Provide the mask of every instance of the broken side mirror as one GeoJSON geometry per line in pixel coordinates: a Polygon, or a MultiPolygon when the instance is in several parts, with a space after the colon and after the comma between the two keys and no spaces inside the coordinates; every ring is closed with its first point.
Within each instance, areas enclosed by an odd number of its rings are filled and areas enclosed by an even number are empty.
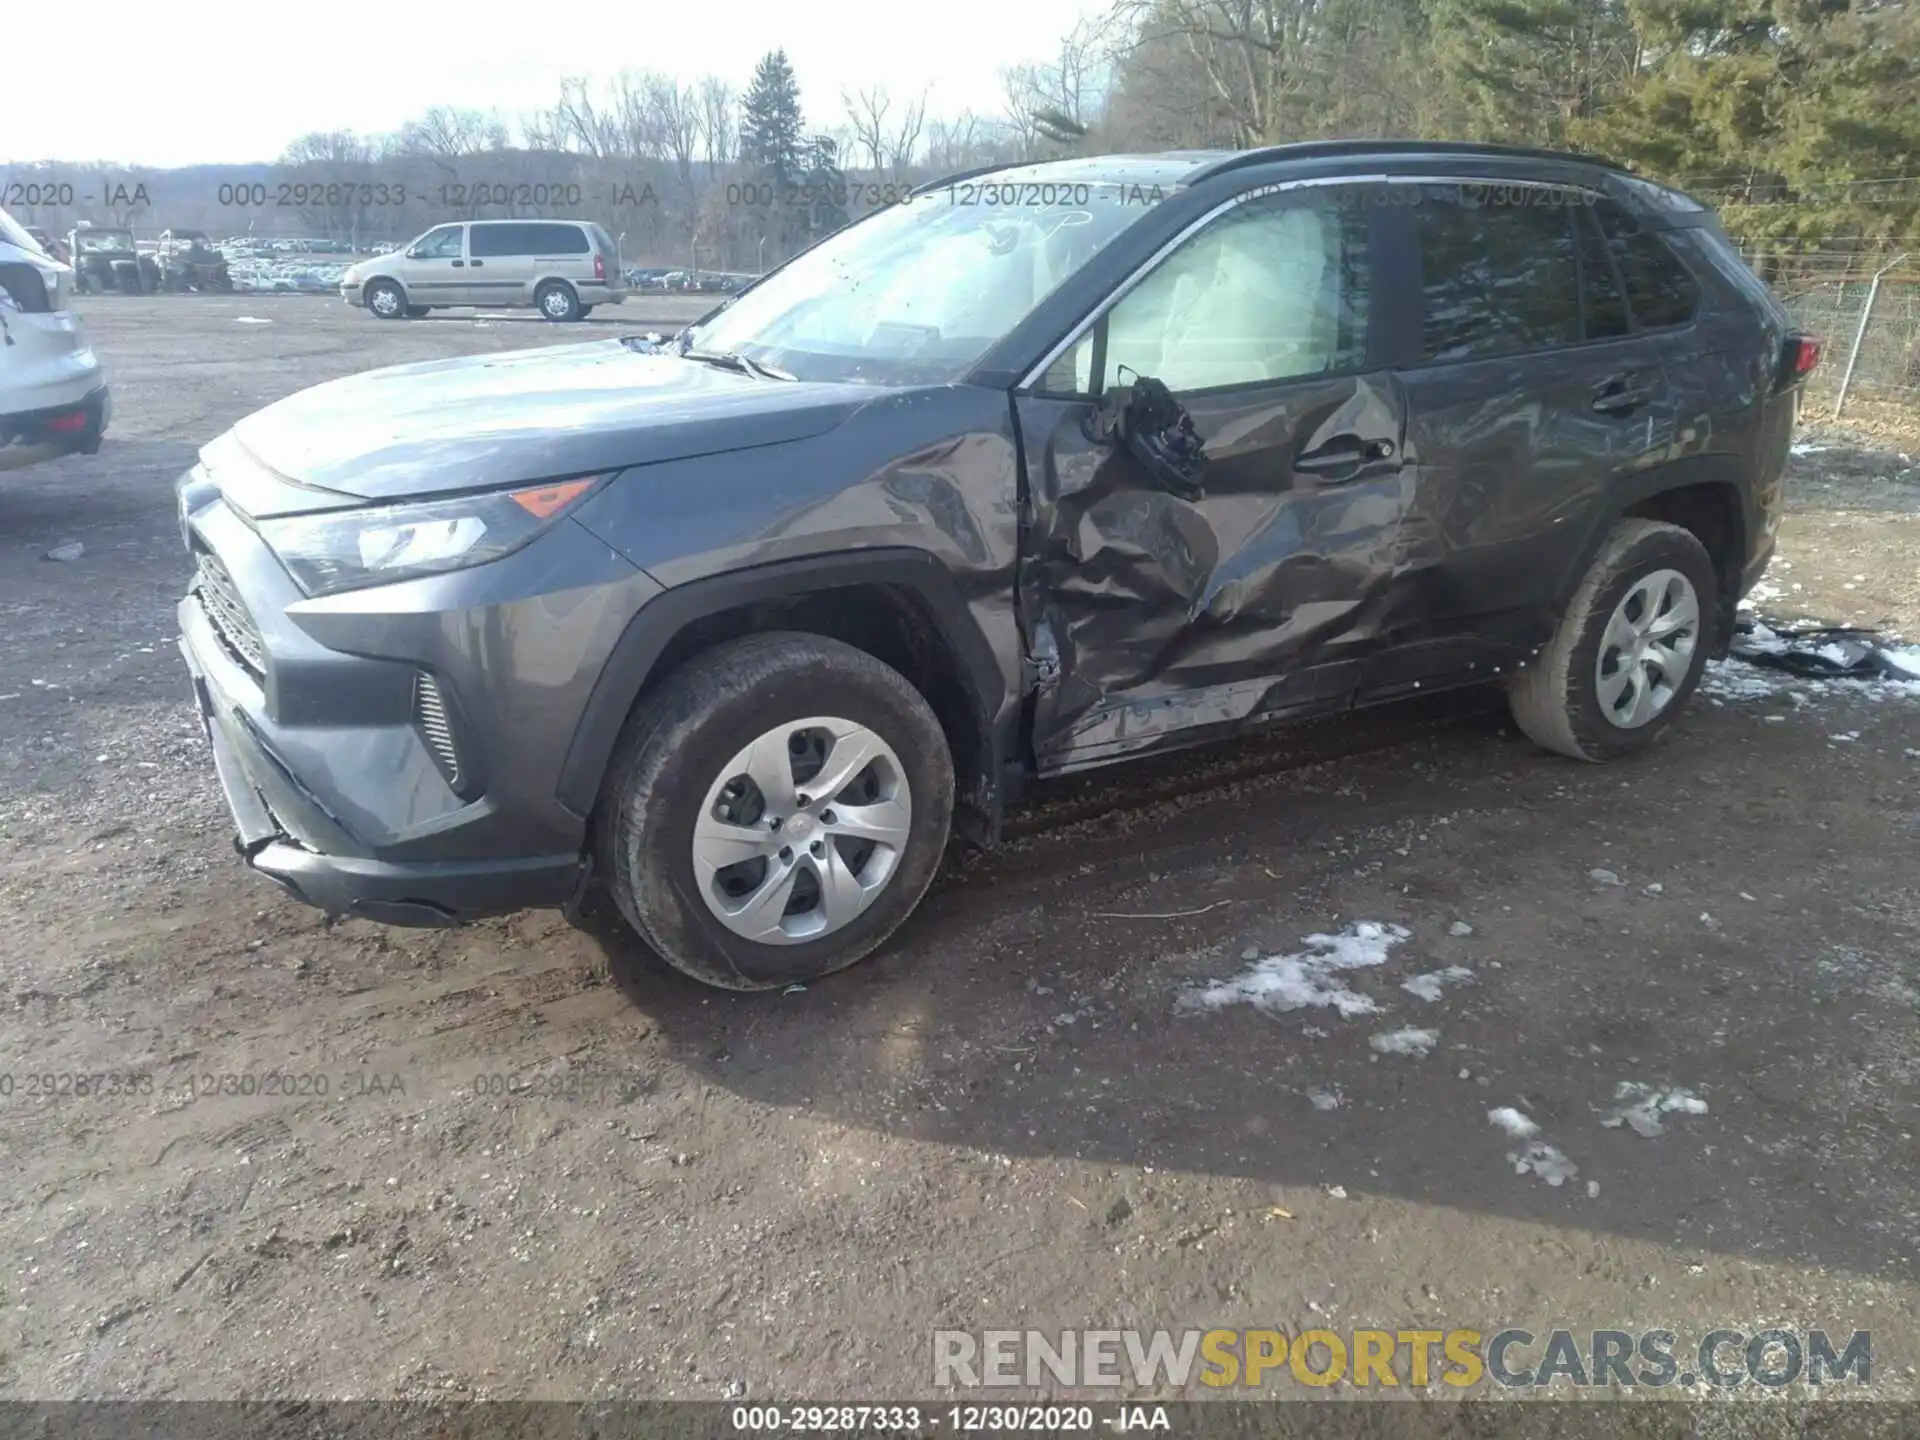
{"type": "Polygon", "coordinates": [[[1186,500],[1203,498],[1206,461],[1203,442],[1194,427],[1191,418],[1162,381],[1150,376],[1134,376],[1132,383],[1112,388],[1103,395],[1088,424],[1091,438],[1119,443],[1148,473],[1158,486],[1186,500]]]}

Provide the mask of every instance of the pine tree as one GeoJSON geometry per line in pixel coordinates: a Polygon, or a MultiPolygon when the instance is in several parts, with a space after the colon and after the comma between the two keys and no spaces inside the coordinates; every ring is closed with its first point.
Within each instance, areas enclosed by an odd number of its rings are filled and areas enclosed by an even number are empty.
{"type": "Polygon", "coordinates": [[[740,154],[742,161],[760,168],[778,193],[788,191],[798,185],[802,167],[802,114],[799,87],[791,65],[783,49],[777,49],[761,58],[744,101],[740,132],[740,154]]]}

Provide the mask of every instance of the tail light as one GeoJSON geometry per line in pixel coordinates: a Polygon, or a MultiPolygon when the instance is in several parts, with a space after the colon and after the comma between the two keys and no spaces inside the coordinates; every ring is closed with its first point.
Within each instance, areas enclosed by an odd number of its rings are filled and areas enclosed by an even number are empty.
{"type": "Polygon", "coordinates": [[[604,281],[606,277],[606,266],[604,256],[596,251],[594,258],[594,277],[596,281],[604,281]]]}
{"type": "Polygon", "coordinates": [[[76,410],[48,418],[42,422],[44,429],[49,432],[59,434],[81,433],[85,430],[88,418],[85,410],[76,410]]]}
{"type": "Polygon", "coordinates": [[[1821,355],[1821,342],[1813,336],[1797,332],[1789,335],[1783,343],[1778,378],[1780,386],[1790,385],[1808,376],[1818,365],[1821,355]]]}

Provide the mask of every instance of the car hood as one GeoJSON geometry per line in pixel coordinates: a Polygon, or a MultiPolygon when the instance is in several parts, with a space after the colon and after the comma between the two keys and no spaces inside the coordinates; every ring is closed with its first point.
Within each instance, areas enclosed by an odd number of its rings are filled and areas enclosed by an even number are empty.
{"type": "Polygon", "coordinates": [[[292,395],[238,422],[230,436],[253,462],[289,482],[365,499],[388,500],[592,473],[798,440],[830,430],[877,394],[871,386],[767,380],[611,340],[391,367],[332,381],[292,395]]]}

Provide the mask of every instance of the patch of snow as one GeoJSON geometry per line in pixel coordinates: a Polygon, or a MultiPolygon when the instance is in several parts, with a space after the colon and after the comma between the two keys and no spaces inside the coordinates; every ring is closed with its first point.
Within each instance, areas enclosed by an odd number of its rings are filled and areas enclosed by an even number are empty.
{"type": "Polygon", "coordinates": [[[1600,1123],[1607,1128],[1617,1128],[1624,1124],[1642,1136],[1650,1138],[1663,1134],[1666,1128],[1659,1117],[1665,1114],[1708,1114],[1708,1105],[1686,1088],[1663,1089],[1637,1082],[1625,1081],[1616,1086],[1614,1106],[1604,1114],[1600,1123]]]}
{"type": "Polygon", "coordinates": [[[1336,1089],[1317,1088],[1307,1092],[1307,1097],[1315,1110],[1322,1111],[1331,1111],[1340,1108],[1342,1101],[1341,1093],[1336,1089]]]}
{"type": "Polygon", "coordinates": [[[1473,978],[1473,972],[1465,966],[1450,966],[1440,970],[1411,976],[1402,982],[1402,989],[1425,1001],[1435,1002],[1440,1001],[1444,985],[1470,982],[1473,978]]]}
{"type": "Polygon", "coordinates": [[[1456,920],[1449,925],[1449,935],[1456,937],[1462,937],[1471,936],[1474,932],[1473,926],[1464,922],[1456,920]]]}
{"type": "Polygon", "coordinates": [[[235,317],[235,323],[254,325],[265,325],[273,323],[271,319],[244,315],[235,317]]]}
{"type": "Polygon", "coordinates": [[[1507,1157],[1516,1174],[1523,1175],[1531,1172],[1546,1181],[1549,1186],[1557,1188],[1578,1175],[1578,1168],[1556,1147],[1534,1139],[1523,1151],[1510,1152],[1507,1157]]]}
{"type": "Polygon", "coordinates": [[[1890,646],[1881,648],[1880,654],[1882,659],[1888,662],[1904,674],[1920,681],[1920,646],[1890,646]]]}
{"type": "Polygon", "coordinates": [[[1429,1054],[1438,1039],[1438,1031],[1410,1027],[1375,1035],[1370,1038],[1369,1044],[1377,1053],[1422,1057],[1429,1054]]]}
{"type": "Polygon", "coordinates": [[[1539,1126],[1522,1112],[1512,1107],[1498,1107],[1487,1111],[1488,1120],[1514,1139],[1526,1139],[1538,1134],[1539,1126]]]}
{"type": "Polygon", "coordinates": [[[1609,870],[1596,868],[1589,871],[1589,878],[1596,884],[1604,886],[1619,886],[1625,884],[1616,873],[1609,870]]]}
{"type": "Polygon", "coordinates": [[[1183,992],[1178,1005],[1185,1010],[1210,1010],[1244,1002],[1265,1010],[1284,1012],[1310,1008],[1332,1008],[1345,1018],[1378,1012],[1379,1007],[1372,997],[1350,990],[1340,978],[1341,972],[1383,965],[1391,948],[1410,936],[1408,929],[1394,924],[1356,922],[1335,935],[1315,934],[1303,937],[1304,950],[1296,954],[1273,955],[1257,960],[1250,969],[1234,980],[1190,987],[1183,992]]]}

